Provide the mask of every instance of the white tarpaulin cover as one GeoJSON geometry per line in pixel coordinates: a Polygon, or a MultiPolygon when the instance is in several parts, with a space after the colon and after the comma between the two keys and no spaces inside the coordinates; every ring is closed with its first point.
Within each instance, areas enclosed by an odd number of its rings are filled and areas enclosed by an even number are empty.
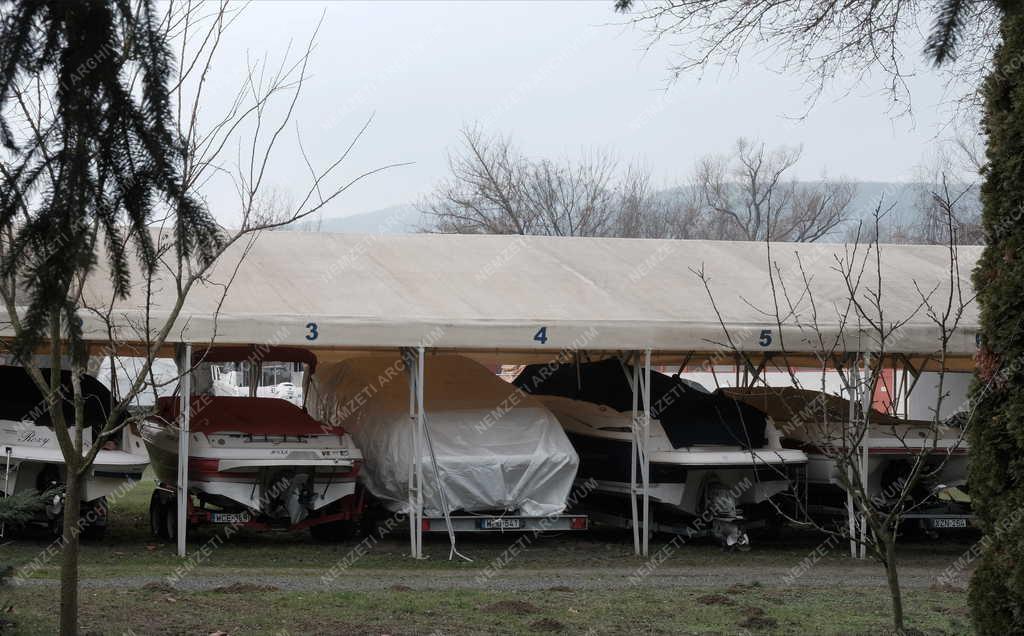
{"type": "MultiPolygon", "coordinates": [[[[426,358],[424,392],[427,429],[441,475],[450,511],[463,510],[471,512],[502,510],[530,516],[563,513],[578,467],[577,454],[554,416],[534,398],[521,392],[478,363],[458,355],[439,355],[426,358]]],[[[395,510],[408,510],[409,476],[413,458],[413,424],[409,413],[410,391],[406,367],[397,356],[357,357],[319,367],[312,381],[307,406],[318,420],[346,427],[366,460],[361,477],[369,490],[395,510]]],[[[420,454],[424,470],[424,514],[439,517],[444,512],[428,448],[420,454]]]]}
{"type": "MultiPolygon", "coordinates": [[[[194,288],[173,333],[175,341],[204,343],[215,334],[218,343],[294,345],[321,349],[362,349],[419,346],[484,351],[556,352],[568,347],[593,350],[711,351],[725,340],[719,315],[738,350],[760,352],[817,352],[822,344],[808,326],[816,322],[826,343],[838,337],[838,351],[876,350],[863,320],[849,313],[849,293],[840,269],[852,268],[861,284],[856,297],[870,309],[881,267],[881,302],[886,322],[905,323],[884,347],[890,353],[932,354],[939,348],[940,330],[921,304],[924,292],[936,308],[945,308],[950,285],[951,255],[945,246],[882,245],[877,263],[872,246],[776,243],[750,242],[462,235],[358,235],[268,231],[258,238],[242,264],[221,307],[222,285],[233,275],[244,246],[238,245],[222,257],[207,283],[194,288]],[[769,270],[774,272],[783,329],[776,324],[769,270]],[[697,272],[703,270],[718,308],[713,306],[697,272]],[[804,275],[813,291],[803,293],[804,275]]],[[[971,301],[949,343],[948,355],[971,356],[976,352],[977,306],[971,301]]],[[[957,252],[960,298],[974,298],[969,276],[983,248],[963,245],[957,252]]],[[[138,324],[145,288],[136,274],[136,291],[112,313],[121,324],[138,324]]],[[[100,267],[84,294],[91,305],[101,307],[110,300],[109,277],[100,267]]],[[[104,340],[106,331],[88,311],[84,316],[86,334],[104,340]]],[[[154,317],[165,314],[173,298],[157,295],[154,317]]],[[[160,281],[153,289],[173,289],[170,281],[160,281]]],[[[120,336],[129,341],[133,334],[126,329],[120,336]]]]}

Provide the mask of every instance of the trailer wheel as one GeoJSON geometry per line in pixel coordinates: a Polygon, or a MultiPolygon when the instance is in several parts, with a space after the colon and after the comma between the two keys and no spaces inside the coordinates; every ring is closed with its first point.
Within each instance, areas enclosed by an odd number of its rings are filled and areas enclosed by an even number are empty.
{"type": "Polygon", "coordinates": [[[169,541],[173,543],[177,541],[177,510],[176,501],[171,501],[165,504],[163,518],[164,524],[164,531],[169,541]]]}
{"type": "Polygon", "coordinates": [[[317,541],[332,542],[339,542],[347,540],[354,536],[358,528],[357,522],[353,521],[337,521],[310,526],[309,530],[312,537],[317,541]]]}
{"type": "Polygon", "coordinates": [[[156,490],[152,495],[149,510],[150,529],[153,536],[158,540],[169,541],[170,539],[166,532],[165,513],[166,503],[160,491],[156,490]]]}
{"type": "Polygon", "coordinates": [[[106,534],[107,528],[107,521],[109,509],[107,503],[106,498],[102,498],[87,503],[87,509],[83,511],[82,518],[84,522],[82,528],[82,536],[85,540],[94,541],[102,540],[106,534]],[[89,515],[91,513],[94,515],[90,522],[89,515]]]}

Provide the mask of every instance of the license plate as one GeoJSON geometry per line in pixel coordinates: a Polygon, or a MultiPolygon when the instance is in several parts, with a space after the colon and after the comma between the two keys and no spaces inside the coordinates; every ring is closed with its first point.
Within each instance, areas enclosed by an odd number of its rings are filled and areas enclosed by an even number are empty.
{"type": "Polygon", "coordinates": [[[249,521],[248,516],[244,513],[221,513],[215,512],[211,514],[211,523],[232,524],[243,524],[249,521]]]}
{"type": "Polygon", "coordinates": [[[931,524],[933,528],[942,529],[947,529],[968,528],[968,520],[965,518],[939,518],[937,519],[932,519],[931,524]]]}
{"type": "Polygon", "coordinates": [[[514,518],[510,519],[494,518],[496,519],[484,519],[480,520],[479,525],[480,528],[486,530],[498,530],[521,529],[523,526],[523,520],[514,518]]]}

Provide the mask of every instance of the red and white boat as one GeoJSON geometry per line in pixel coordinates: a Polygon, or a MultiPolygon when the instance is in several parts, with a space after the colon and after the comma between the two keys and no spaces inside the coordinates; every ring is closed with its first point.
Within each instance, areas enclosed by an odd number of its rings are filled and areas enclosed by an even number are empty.
{"type": "MultiPolygon", "coordinates": [[[[362,496],[355,481],[362,465],[362,455],[343,428],[321,425],[303,408],[282,398],[194,395],[190,398],[188,479],[190,524],[225,523],[260,529],[310,530],[317,539],[343,538],[353,533],[362,510],[362,496]]],[[[176,525],[174,498],[178,467],[180,396],[158,397],[155,412],[139,429],[151,459],[153,469],[161,485],[154,493],[150,511],[152,529],[160,538],[173,539],[176,525]]]]}

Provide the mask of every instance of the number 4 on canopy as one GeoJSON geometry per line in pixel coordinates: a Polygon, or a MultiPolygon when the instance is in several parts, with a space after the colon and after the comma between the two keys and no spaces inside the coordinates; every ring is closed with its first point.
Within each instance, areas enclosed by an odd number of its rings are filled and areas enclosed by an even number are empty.
{"type": "Polygon", "coordinates": [[[547,327],[541,327],[536,333],[532,339],[542,344],[546,343],[548,339],[547,334],[547,327]]]}

